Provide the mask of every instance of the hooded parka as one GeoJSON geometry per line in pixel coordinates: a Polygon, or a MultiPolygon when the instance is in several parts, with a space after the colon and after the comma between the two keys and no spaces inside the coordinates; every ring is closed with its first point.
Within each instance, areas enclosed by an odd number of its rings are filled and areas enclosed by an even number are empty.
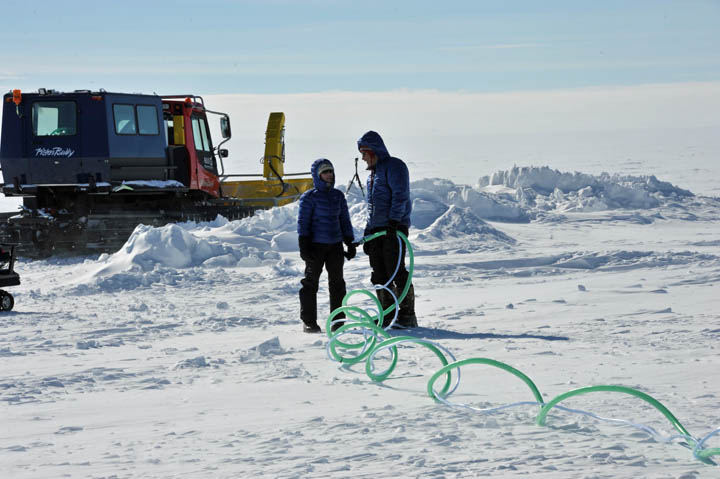
{"type": "Polygon", "coordinates": [[[332,163],[326,159],[322,158],[314,161],[311,167],[311,173],[315,187],[305,192],[299,200],[299,209],[297,227],[298,236],[305,236],[310,237],[313,243],[331,244],[343,241],[347,243],[354,241],[354,235],[347,204],[344,194],[334,187],[334,183],[329,185],[320,178],[319,170],[322,165],[327,164],[332,168],[332,163]]]}
{"type": "Polygon", "coordinates": [[[406,164],[401,160],[390,155],[380,135],[373,131],[369,131],[358,140],[358,149],[369,148],[377,155],[377,162],[367,180],[368,202],[368,219],[366,231],[388,226],[390,220],[394,220],[399,224],[409,227],[411,223],[410,219],[412,207],[410,197],[409,174],[406,164]]]}

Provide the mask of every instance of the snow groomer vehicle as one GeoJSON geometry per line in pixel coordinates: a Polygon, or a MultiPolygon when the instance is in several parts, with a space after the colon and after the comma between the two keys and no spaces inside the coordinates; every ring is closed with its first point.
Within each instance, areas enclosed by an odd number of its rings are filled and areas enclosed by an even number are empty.
{"type": "MultiPolygon", "coordinates": [[[[20,284],[19,274],[14,271],[15,255],[15,245],[0,245],[0,287],[16,286],[20,284]]],[[[14,302],[14,296],[3,289],[0,289],[0,312],[13,310],[14,302]]]]}
{"type": "Polygon", "coordinates": [[[41,89],[29,94],[16,90],[4,95],[0,149],[0,165],[3,177],[2,194],[23,197],[22,211],[0,214],[0,243],[17,244],[20,255],[46,256],[56,253],[81,254],[100,251],[117,251],[138,224],[162,225],[170,222],[214,220],[219,214],[231,219],[246,217],[258,210],[291,203],[313,185],[309,173],[285,175],[284,113],[271,113],[268,120],[262,173],[225,174],[223,162],[229,152],[220,147],[231,138],[230,118],[227,114],[206,109],[203,97],[195,95],[152,95],[80,90],[67,93],[41,89]],[[210,133],[210,118],[218,118],[222,141],[215,146],[210,133]],[[234,180],[238,177],[257,177],[253,179],[234,180]]]}

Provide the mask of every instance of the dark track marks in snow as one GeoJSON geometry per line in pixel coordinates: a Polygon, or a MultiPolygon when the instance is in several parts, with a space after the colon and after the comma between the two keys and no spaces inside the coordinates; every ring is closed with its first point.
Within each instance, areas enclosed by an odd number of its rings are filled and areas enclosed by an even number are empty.
{"type": "Polygon", "coordinates": [[[407,330],[391,330],[392,336],[410,336],[418,338],[433,340],[458,339],[456,340],[479,339],[537,339],[547,341],[567,341],[571,340],[568,336],[540,335],[531,333],[511,334],[481,333],[466,333],[449,330],[432,328],[419,327],[407,330]]]}

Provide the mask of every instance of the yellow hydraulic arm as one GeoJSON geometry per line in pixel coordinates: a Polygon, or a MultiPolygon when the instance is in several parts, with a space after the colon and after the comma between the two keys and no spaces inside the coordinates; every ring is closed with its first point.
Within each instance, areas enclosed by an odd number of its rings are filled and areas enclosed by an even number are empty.
{"type": "Polygon", "coordinates": [[[274,206],[281,206],[298,200],[301,194],[313,187],[313,181],[311,177],[299,178],[285,178],[284,168],[285,154],[284,129],[285,117],[283,112],[272,112],[269,117],[266,133],[265,150],[263,161],[263,180],[223,181],[221,185],[223,195],[243,200],[244,204],[261,208],[268,208],[274,206]]]}
{"type": "Polygon", "coordinates": [[[284,130],[285,116],[283,112],[272,112],[269,117],[266,133],[266,139],[264,159],[263,176],[268,179],[275,179],[284,176],[285,147],[284,140],[284,130]]]}

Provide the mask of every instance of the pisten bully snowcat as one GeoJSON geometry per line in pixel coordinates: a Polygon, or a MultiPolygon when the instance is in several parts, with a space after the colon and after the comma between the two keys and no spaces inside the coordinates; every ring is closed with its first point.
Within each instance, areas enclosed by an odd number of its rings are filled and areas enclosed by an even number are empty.
{"type": "Polygon", "coordinates": [[[42,89],[29,95],[16,89],[4,96],[0,150],[0,165],[4,179],[2,193],[24,198],[21,212],[0,214],[0,242],[19,245],[20,255],[45,256],[56,253],[84,254],[89,252],[116,251],[139,223],[159,226],[170,222],[214,220],[218,214],[230,219],[246,217],[256,211],[290,203],[313,185],[308,173],[285,175],[284,113],[271,113],[268,120],[262,174],[224,174],[223,159],[228,157],[228,151],[220,147],[232,136],[228,114],[208,110],[201,96],[191,95],[164,96],[80,90],[69,93],[42,89]],[[208,115],[219,118],[222,141],[214,146],[208,123],[208,115]],[[258,177],[254,179],[232,180],[239,177],[258,177]]]}

